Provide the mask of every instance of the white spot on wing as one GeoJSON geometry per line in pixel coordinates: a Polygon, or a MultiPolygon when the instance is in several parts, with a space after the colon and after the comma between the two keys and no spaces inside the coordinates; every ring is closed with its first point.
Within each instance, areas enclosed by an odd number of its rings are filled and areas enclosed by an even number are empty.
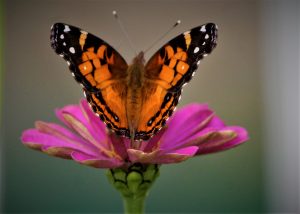
{"type": "Polygon", "coordinates": [[[68,32],[71,31],[69,26],[67,25],[65,25],[64,32],[68,32]]]}
{"type": "Polygon", "coordinates": [[[206,27],[207,26],[203,25],[200,30],[202,32],[206,32],[206,27]]]}
{"type": "Polygon", "coordinates": [[[82,35],[83,34],[86,34],[87,36],[88,32],[81,30],[82,35]]]}
{"type": "Polygon", "coordinates": [[[182,34],[186,35],[190,34],[190,31],[187,31],[182,34]]]}
{"type": "Polygon", "coordinates": [[[74,47],[70,47],[69,50],[70,52],[74,54],[75,52],[75,51],[74,47]]]}
{"type": "Polygon", "coordinates": [[[204,58],[205,57],[209,54],[203,54],[204,58]]]}
{"type": "Polygon", "coordinates": [[[63,54],[59,54],[60,57],[64,57],[64,55],[63,54]]]}
{"type": "Polygon", "coordinates": [[[200,50],[199,47],[197,47],[194,49],[194,53],[200,52],[198,51],[200,50]]]}
{"type": "Polygon", "coordinates": [[[203,45],[207,44],[206,43],[205,40],[202,44],[203,45]]]}
{"type": "Polygon", "coordinates": [[[67,43],[63,42],[63,46],[66,46],[66,44],[67,43]]]}
{"type": "Polygon", "coordinates": [[[205,36],[205,39],[208,39],[209,37],[209,35],[207,33],[205,36]]]}
{"type": "Polygon", "coordinates": [[[200,59],[197,63],[198,67],[201,61],[200,59]]]}
{"type": "Polygon", "coordinates": [[[62,33],[60,36],[60,39],[64,39],[64,35],[62,33]]]}
{"type": "MultiPolygon", "coordinates": [[[[69,66],[70,64],[70,62],[68,61],[66,61],[69,66]]],[[[72,72],[72,74],[73,74],[73,73],[72,72]]]]}

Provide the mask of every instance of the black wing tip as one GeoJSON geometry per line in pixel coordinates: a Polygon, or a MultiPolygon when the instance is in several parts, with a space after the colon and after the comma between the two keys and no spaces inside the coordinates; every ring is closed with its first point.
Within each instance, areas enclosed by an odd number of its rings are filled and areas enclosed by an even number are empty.
{"type": "Polygon", "coordinates": [[[51,31],[54,29],[62,28],[67,25],[73,27],[70,25],[65,23],[59,22],[55,23],[51,26],[51,31]]]}
{"type": "Polygon", "coordinates": [[[209,45],[206,50],[206,54],[212,53],[210,52],[217,46],[218,32],[218,28],[217,24],[210,22],[205,24],[204,24],[194,29],[202,31],[204,35],[208,34],[210,36],[209,41],[210,39],[209,45]]]}
{"type": "Polygon", "coordinates": [[[63,31],[67,27],[71,28],[74,27],[68,24],[57,22],[59,23],[55,23],[51,26],[50,37],[50,42],[51,46],[55,51],[58,54],[62,54],[63,52],[62,48],[61,50],[61,45],[59,45],[59,38],[58,38],[63,31]]]}
{"type": "Polygon", "coordinates": [[[61,54],[62,52],[63,51],[59,48],[58,44],[57,44],[59,31],[63,25],[62,23],[56,23],[51,26],[50,38],[50,42],[51,46],[55,51],[57,54],[61,54]]]}
{"type": "Polygon", "coordinates": [[[216,30],[218,30],[218,25],[212,22],[208,22],[208,23],[201,25],[198,27],[196,28],[200,28],[204,26],[209,29],[216,30]]]}
{"type": "Polygon", "coordinates": [[[191,30],[200,30],[200,32],[203,28],[203,30],[205,29],[204,33],[205,32],[207,31],[212,32],[210,33],[216,36],[217,36],[218,29],[218,25],[214,23],[210,22],[207,23],[202,25],[201,25],[191,30]]]}
{"type": "Polygon", "coordinates": [[[203,25],[210,26],[217,28],[217,24],[216,24],[212,22],[209,22],[203,25]]]}

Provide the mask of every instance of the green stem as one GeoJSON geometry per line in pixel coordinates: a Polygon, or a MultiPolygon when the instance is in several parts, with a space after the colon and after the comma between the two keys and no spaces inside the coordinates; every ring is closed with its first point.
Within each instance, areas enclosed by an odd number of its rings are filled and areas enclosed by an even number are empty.
{"type": "Polygon", "coordinates": [[[127,214],[143,214],[144,212],[145,197],[133,198],[129,197],[125,197],[123,198],[124,208],[124,213],[127,214]]]}

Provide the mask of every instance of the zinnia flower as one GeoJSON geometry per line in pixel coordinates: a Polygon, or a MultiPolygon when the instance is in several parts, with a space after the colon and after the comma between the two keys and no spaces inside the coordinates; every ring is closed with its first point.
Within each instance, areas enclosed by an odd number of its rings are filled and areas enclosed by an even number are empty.
{"type": "Polygon", "coordinates": [[[53,156],[70,159],[83,164],[98,168],[111,168],[129,167],[135,163],[148,164],[164,164],[177,163],[199,155],[217,152],[232,148],[244,142],[249,138],[247,132],[244,128],[236,126],[226,126],[206,104],[191,104],[177,111],[170,119],[165,127],[156,135],[147,142],[142,141],[136,146],[131,145],[130,140],[126,138],[116,136],[106,129],[105,125],[91,110],[86,100],[82,100],[79,105],[69,105],[57,110],[56,115],[67,127],[56,124],[37,121],[34,129],[29,129],[23,132],[21,139],[24,144],[29,147],[43,152],[53,156]]]}
{"type": "Polygon", "coordinates": [[[24,131],[21,138],[22,142],[29,147],[43,152],[53,156],[74,160],[79,163],[98,168],[109,168],[107,175],[110,182],[122,195],[124,203],[125,213],[143,213],[145,199],[151,186],[159,175],[159,165],[164,164],[177,163],[199,155],[217,152],[232,148],[244,142],[249,138],[247,132],[244,128],[236,126],[226,126],[207,105],[197,104],[191,104],[177,111],[162,130],[148,141],[138,141],[131,144],[130,140],[126,138],[117,136],[109,131],[96,115],[91,110],[86,100],[82,100],[80,105],[69,105],[55,111],[57,116],[67,127],[56,124],[43,122],[39,121],[35,123],[35,128],[24,131]]]}

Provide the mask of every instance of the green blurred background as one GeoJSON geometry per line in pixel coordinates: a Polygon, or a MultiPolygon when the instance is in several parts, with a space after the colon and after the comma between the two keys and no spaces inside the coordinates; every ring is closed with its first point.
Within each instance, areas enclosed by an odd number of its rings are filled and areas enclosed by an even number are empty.
{"type": "Polygon", "coordinates": [[[117,10],[130,36],[138,50],[146,49],[154,40],[165,32],[179,18],[183,22],[146,54],[147,59],[169,39],[191,28],[207,22],[218,23],[219,33],[218,46],[212,54],[204,60],[192,81],[186,86],[179,106],[194,102],[208,103],[227,124],[243,126],[248,130],[251,138],[248,143],[234,149],[221,153],[199,157],[177,165],[165,165],[161,167],[161,175],[153,187],[147,200],[146,211],[156,213],[205,213],[210,212],[227,213],[297,213],[299,209],[299,73],[299,1],[175,1],[108,1],[8,0],[2,6],[3,30],[1,50],[3,54],[1,66],[5,68],[1,78],[2,100],[1,115],[1,193],[0,212],[9,213],[109,213],[122,211],[122,202],[117,192],[109,185],[105,175],[105,171],[87,167],[68,161],[51,157],[24,147],[19,140],[22,131],[33,126],[35,120],[58,122],[54,115],[54,109],[72,103],[78,103],[82,95],[81,88],[71,76],[66,64],[51,48],[49,38],[50,26],[56,22],[63,22],[78,26],[101,37],[113,46],[130,62],[134,56],[111,13],[113,9],[117,10]]]}

